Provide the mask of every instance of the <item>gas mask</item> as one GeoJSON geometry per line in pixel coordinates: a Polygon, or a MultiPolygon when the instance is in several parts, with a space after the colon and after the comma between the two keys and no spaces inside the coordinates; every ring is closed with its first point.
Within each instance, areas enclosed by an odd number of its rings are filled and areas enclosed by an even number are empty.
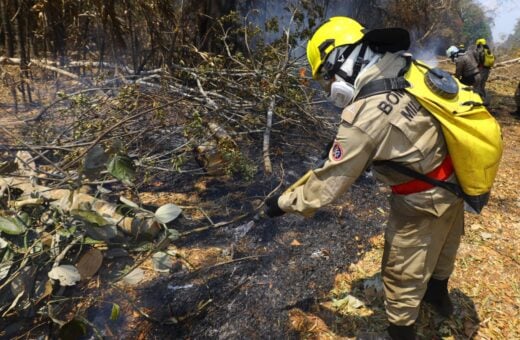
{"type": "MultiPolygon", "coordinates": [[[[381,58],[381,54],[374,53],[367,45],[359,44],[358,45],[339,48],[330,55],[326,64],[326,69],[328,74],[332,74],[333,80],[330,84],[329,94],[328,99],[336,106],[340,108],[344,108],[350,104],[354,97],[355,89],[355,81],[361,72],[377,62],[381,58]]],[[[327,86],[323,88],[327,91],[327,86]]]]}
{"type": "Polygon", "coordinates": [[[331,85],[330,92],[328,98],[336,107],[340,108],[344,108],[350,104],[354,96],[354,92],[355,90],[354,86],[340,79],[336,75],[336,79],[331,85]]]}

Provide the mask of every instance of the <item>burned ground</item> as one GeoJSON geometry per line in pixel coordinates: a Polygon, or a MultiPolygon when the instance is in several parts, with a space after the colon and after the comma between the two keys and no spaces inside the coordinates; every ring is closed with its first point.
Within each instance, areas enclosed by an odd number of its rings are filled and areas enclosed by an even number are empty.
{"type": "MultiPolygon", "coordinates": [[[[338,206],[318,212],[312,219],[303,219],[293,216],[285,216],[276,220],[263,220],[256,222],[244,236],[240,236],[240,226],[223,228],[209,237],[201,237],[193,241],[199,247],[201,243],[208,247],[219,247],[224,252],[233,253],[229,263],[192,272],[176,272],[165,282],[153,283],[145,290],[157,293],[145,296],[154,296],[157,301],[168,301],[170,315],[182,319],[188,315],[189,322],[181,322],[181,327],[172,326],[165,334],[163,326],[157,329],[162,336],[173,333],[178,337],[261,338],[284,338],[290,334],[297,335],[289,326],[288,312],[295,307],[309,312],[318,307],[320,302],[327,299],[334,283],[334,276],[359,260],[360,256],[371,248],[370,238],[381,233],[384,219],[380,212],[368,218],[360,218],[346,211],[338,217],[338,206]],[[203,310],[197,310],[202,302],[209,302],[203,310]],[[170,288],[165,295],[164,286],[166,282],[170,288]]],[[[378,187],[372,179],[363,179],[345,199],[352,201],[352,197],[360,197],[358,201],[370,211],[375,211],[385,204],[379,199],[373,199],[378,187]]]]}

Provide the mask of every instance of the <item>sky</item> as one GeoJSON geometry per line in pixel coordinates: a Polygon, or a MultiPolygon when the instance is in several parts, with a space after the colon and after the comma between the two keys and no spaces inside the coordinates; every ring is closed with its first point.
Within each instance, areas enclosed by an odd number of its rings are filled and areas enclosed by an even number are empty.
{"type": "Polygon", "coordinates": [[[508,34],[512,32],[518,19],[520,18],[520,5],[517,0],[477,0],[484,8],[490,11],[490,15],[494,20],[494,25],[492,28],[493,39],[496,44],[504,40],[508,34]]]}

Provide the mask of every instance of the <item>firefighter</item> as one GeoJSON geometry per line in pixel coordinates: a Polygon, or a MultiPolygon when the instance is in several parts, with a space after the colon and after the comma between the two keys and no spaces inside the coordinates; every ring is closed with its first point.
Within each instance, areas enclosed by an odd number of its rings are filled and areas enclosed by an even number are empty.
{"type": "Polygon", "coordinates": [[[489,106],[489,98],[487,98],[487,94],[485,89],[487,81],[489,77],[490,71],[494,64],[495,58],[488,45],[486,39],[480,38],[475,41],[477,56],[478,54],[478,66],[480,74],[480,79],[475,85],[475,90],[483,97],[484,105],[489,106]]]}
{"type": "Polygon", "coordinates": [[[453,63],[455,63],[458,57],[464,54],[466,52],[461,50],[455,46],[451,45],[446,51],[446,56],[450,58],[453,63]]]}
{"type": "Polygon", "coordinates": [[[466,49],[464,44],[462,43],[460,43],[458,47],[459,53],[461,53],[461,54],[466,52],[466,49]]]}
{"type": "Polygon", "coordinates": [[[413,96],[404,91],[386,91],[356,100],[357,96],[364,85],[373,80],[396,77],[407,65],[407,58],[403,51],[408,49],[410,43],[408,31],[397,28],[367,30],[356,21],[347,17],[332,17],[317,29],[307,44],[307,55],[313,78],[321,83],[333,103],[342,108],[341,123],[325,164],[312,172],[307,181],[293,190],[267,198],[265,214],[271,218],[288,213],[298,213],[308,217],[318,209],[340,197],[370,165],[376,178],[391,187],[389,220],[385,232],[385,242],[381,268],[385,295],[385,309],[389,324],[385,336],[400,340],[415,339],[415,324],[422,300],[430,303],[442,316],[447,317],[454,311],[448,292],[448,281],[452,272],[463,229],[464,219],[463,201],[451,192],[411,178],[384,165],[382,161],[393,161],[438,180],[457,183],[440,125],[418,102],[413,96]]]}
{"type": "Polygon", "coordinates": [[[514,97],[516,105],[516,111],[511,113],[515,118],[520,119],[520,82],[519,82],[515,92],[514,97]]]}
{"type": "Polygon", "coordinates": [[[481,77],[479,68],[478,57],[478,52],[474,49],[470,49],[462,54],[456,47],[452,46],[447,51],[447,55],[449,52],[449,56],[455,63],[455,76],[459,81],[465,85],[472,86],[475,92],[476,92],[483,96],[483,93],[479,87],[481,83],[481,77]]]}

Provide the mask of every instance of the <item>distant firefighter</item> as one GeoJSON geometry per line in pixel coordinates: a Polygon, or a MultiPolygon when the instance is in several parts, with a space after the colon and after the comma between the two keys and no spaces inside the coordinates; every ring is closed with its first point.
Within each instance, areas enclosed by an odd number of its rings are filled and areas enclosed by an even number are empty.
{"type": "Polygon", "coordinates": [[[480,93],[483,99],[485,105],[489,105],[489,99],[485,89],[486,85],[491,69],[494,65],[495,61],[495,57],[492,52],[484,38],[476,39],[475,47],[478,55],[478,66],[480,73],[480,82],[475,84],[476,92],[480,93]]]}
{"type": "Polygon", "coordinates": [[[463,50],[453,45],[446,50],[446,55],[453,61],[451,62],[455,62],[457,58],[465,53],[465,50],[463,50]]]}
{"type": "Polygon", "coordinates": [[[520,82],[519,82],[515,92],[514,97],[516,105],[516,111],[515,111],[511,113],[515,118],[520,119],[520,82]]]}
{"type": "Polygon", "coordinates": [[[447,56],[455,63],[456,67],[455,75],[459,80],[462,83],[469,86],[473,86],[475,91],[479,93],[482,97],[482,93],[477,90],[476,84],[480,84],[481,80],[480,73],[478,66],[478,55],[476,49],[471,49],[465,53],[461,53],[459,49],[455,46],[451,46],[446,52],[447,56]]]}

